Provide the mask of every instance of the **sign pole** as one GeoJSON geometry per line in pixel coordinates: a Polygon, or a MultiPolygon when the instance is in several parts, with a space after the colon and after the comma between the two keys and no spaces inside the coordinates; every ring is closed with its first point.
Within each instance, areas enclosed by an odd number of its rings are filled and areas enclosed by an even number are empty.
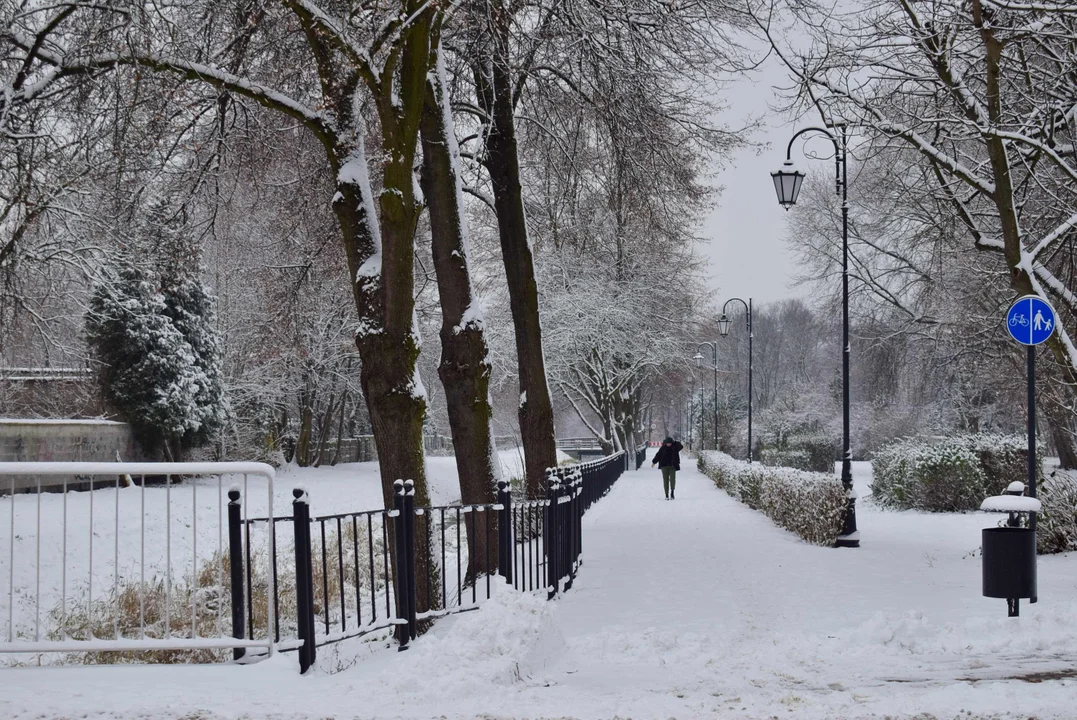
{"type": "MultiPolygon", "coordinates": [[[[1035,363],[1035,345],[1028,345],[1027,350],[1028,435],[1028,496],[1035,499],[1037,488],[1036,427],[1035,363]]],[[[1029,526],[1032,530],[1036,530],[1037,518],[1037,512],[1031,512],[1029,526]]]]}

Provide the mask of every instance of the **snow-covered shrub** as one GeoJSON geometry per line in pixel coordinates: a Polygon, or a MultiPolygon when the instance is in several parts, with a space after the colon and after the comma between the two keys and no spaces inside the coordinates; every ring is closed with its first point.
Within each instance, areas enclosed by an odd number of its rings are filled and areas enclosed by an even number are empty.
{"type": "Polygon", "coordinates": [[[836,444],[833,438],[825,435],[813,434],[814,435],[795,436],[789,440],[790,448],[804,452],[808,456],[807,466],[802,469],[818,472],[833,473],[835,460],[837,456],[836,444]]]}
{"type": "Polygon", "coordinates": [[[913,450],[905,440],[890,445],[875,453],[872,463],[873,469],[872,500],[879,506],[903,509],[913,507],[912,499],[916,492],[913,485],[910,467],[915,463],[913,450]]]}
{"type": "Polygon", "coordinates": [[[877,452],[873,460],[874,477],[873,498],[877,504],[898,509],[917,509],[940,512],[976,510],[985,497],[1002,493],[1011,481],[1024,480],[1027,470],[1027,442],[1020,436],[977,434],[941,439],[910,438],[896,442],[877,452]]]}
{"type": "Polygon", "coordinates": [[[1042,511],[1038,517],[1037,532],[1037,549],[1040,554],[1047,554],[1077,550],[1077,472],[1057,471],[1041,481],[1037,495],[1042,504],[1042,511]]]}
{"type": "MultiPolygon", "coordinates": [[[[997,495],[1002,493],[1010,483],[1016,480],[1026,481],[1027,475],[1027,435],[1007,435],[982,433],[959,438],[978,458],[985,477],[985,487],[986,495],[997,495]]],[[[1042,458],[1045,453],[1043,446],[1037,448],[1037,456],[1042,458]]]]}
{"type": "Polygon", "coordinates": [[[760,460],[764,465],[774,467],[785,467],[803,470],[807,470],[811,469],[811,459],[807,451],[800,449],[790,449],[782,450],[770,448],[764,448],[760,453],[760,460]]]}
{"type": "Polygon", "coordinates": [[[920,508],[931,511],[946,512],[973,510],[978,508],[986,495],[986,476],[981,467],[977,455],[967,448],[956,444],[946,444],[925,448],[911,468],[912,474],[912,486],[916,491],[913,495],[914,501],[920,508]]]}
{"type": "Polygon", "coordinates": [[[730,495],[754,509],[760,510],[778,525],[795,533],[808,542],[823,545],[833,545],[841,529],[846,507],[846,494],[837,478],[830,474],[807,472],[785,467],[771,467],[739,461],[723,453],[706,451],[699,454],[698,468],[730,495]]]}
{"type": "Polygon", "coordinates": [[[822,424],[816,420],[808,422],[793,422],[791,418],[782,412],[766,413],[762,431],[758,437],[755,455],[766,465],[788,467],[819,472],[833,472],[837,443],[822,424]]]}
{"type": "Polygon", "coordinates": [[[877,453],[873,465],[874,469],[873,496],[877,504],[902,509],[911,508],[942,512],[964,511],[977,509],[985,496],[986,476],[980,466],[979,457],[961,442],[926,443],[915,440],[907,440],[892,445],[877,453]]]}

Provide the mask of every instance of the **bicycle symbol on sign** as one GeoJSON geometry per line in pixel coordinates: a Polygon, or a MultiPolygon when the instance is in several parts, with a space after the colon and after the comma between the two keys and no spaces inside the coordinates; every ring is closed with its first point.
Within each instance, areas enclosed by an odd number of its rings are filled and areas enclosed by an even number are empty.
{"type": "Polygon", "coordinates": [[[1026,316],[1022,314],[1011,316],[1010,323],[1011,326],[1017,326],[1026,327],[1030,324],[1026,316]]]}

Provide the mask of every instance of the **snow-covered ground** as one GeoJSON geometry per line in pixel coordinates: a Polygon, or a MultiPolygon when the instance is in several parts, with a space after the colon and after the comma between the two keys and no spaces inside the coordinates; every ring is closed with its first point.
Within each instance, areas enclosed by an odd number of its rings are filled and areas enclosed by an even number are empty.
{"type": "MultiPolygon", "coordinates": [[[[876,511],[866,498],[859,503],[862,548],[844,551],[807,545],[728,497],[695,470],[686,468],[678,478],[677,501],[663,501],[657,470],[630,473],[584,517],[584,564],[573,588],[554,602],[502,590],[478,611],[442,620],[407,652],[360,642],[321,652],[317,671],[300,678],[294,655],[286,654],[254,666],[154,666],[28,668],[0,670],[0,716],[14,718],[444,717],[533,718],[816,718],[953,717],[1072,718],[1077,682],[1077,555],[1039,558],[1039,604],[1022,603],[1021,618],[1005,618],[1005,602],[980,597],[979,530],[998,521],[987,514],[943,515],[876,511]]],[[[320,497],[347,486],[349,510],[361,496],[354,466],[339,478],[306,482],[321,513],[320,497]]],[[[440,458],[431,459],[432,494],[451,501],[452,477],[438,491],[440,458]]],[[[855,475],[862,499],[869,493],[870,467],[858,464],[855,475]]],[[[371,469],[371,497],[377,498],[376,477],[371,469]]]]}

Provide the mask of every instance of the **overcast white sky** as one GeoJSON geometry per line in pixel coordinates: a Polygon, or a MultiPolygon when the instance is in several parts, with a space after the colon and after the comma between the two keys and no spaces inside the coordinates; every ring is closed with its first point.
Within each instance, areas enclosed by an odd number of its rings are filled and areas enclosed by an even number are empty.
{"type": "MultiPolygon", "coordinates": [[[[774,85],[786,83],[785,74],[777,62],[769,61],[753,78],[730,85],[724,98],[731,107],[725,120],[732,127],[748,116],[767,115],[767,122],[756,138],[771,145],[758,154],[752,149],[735,154],[728,168],[717,175],[716,183],[725,187],[715,207],[705,220],[700,234],[708,240],[702,250],[710,259],[710,286],[718,290],[718,302],[734,296],[765,302],[805,295],[806,289],[793,286],[793,257],[785,241],[787,212],[778,205],[770,173],[782,165],[788,140],[800,125],[768,110],[774,96],[774,85]]],[[[818,172],[827,172],[828,168],[820,162],[818,172]]],[[[806,171],[815,171],[813,163],[806,171]]]]}

